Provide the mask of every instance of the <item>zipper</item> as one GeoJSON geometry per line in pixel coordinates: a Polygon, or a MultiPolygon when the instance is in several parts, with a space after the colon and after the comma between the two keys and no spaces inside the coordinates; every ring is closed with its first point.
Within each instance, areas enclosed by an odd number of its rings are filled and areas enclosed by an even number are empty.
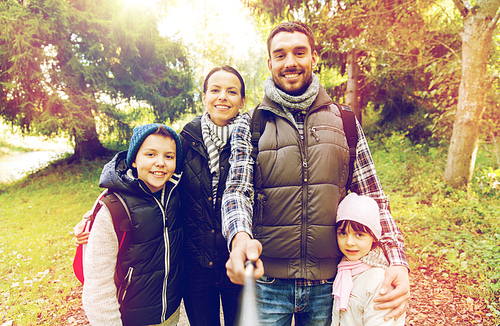
{"type": "Polygon", "coordinates": [[[120,288],[120,294],[118,299],[120,303],[124,301],[128,288],[131,282],[131,280],[134,268],[133,267],[129,267],[126,275],[125,276],[124,280],[126,280],[126,283],[122,291],[120,288]]]}
{"type": "Polygon", "coordinates": [[[313,136],[318,143],[320,140],[320,139],[317,132],[320,130],[329,130],[337,132],[339,132],[341,131],[337,128],[332,126],[320,126],[316,127],[313,127],[309,129],[311,136],[313,136]]]}
{"type": "MultiPolygon", "coordinates": [[[[307,256],[306,252],[307,252],[307,191],[308,175],[308,160],[306,146],[303,144],[307,144],[307,132],[303,132],[303,140],[298,130],[296,129],[297,134],[299,142],[299,150],[301,154],[302,162],[302,204],[301,223],[301,243],[300,268],[303,272],[304,279],[307,273],[305,260],[307,256]]],[[[304,126],[306,126],[308,113],[304,119],[304,126]]]]}
{"type": "MultiPolygon", "coordinates": [[[[150,194],[158,204],[162,212],[163,218],[164,245],[165,247],[165,274],[163,283],[162,298],[162,309],[161,320],[162,324],[166,319],[167,308],[167,292],[168,278],[170,266],[170,257],[169,238],[168,231],[166,225],[166,218],[167,220],[166,212],[164,207],[167,207],[171,197],[171,195],[176,188],[179,183],[182,173],[182,171],[178,179],[176,179],[176,182],[172,182],[173,186],[170,190],[168,194],[167,198],[165,202],[165,206],[162,205],[154,195],[150,194]]],[[[164,197],[165,187],[164,185],[162,196],[162,203],[164,197]]],[[[144,189],[140,183],[142,189],[144,189]]]]}

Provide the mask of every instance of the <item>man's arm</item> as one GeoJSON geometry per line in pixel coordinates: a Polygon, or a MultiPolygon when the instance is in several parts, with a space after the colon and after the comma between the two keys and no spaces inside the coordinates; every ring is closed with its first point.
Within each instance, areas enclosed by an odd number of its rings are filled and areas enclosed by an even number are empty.
{"type": "Polygon", "coordinates": [[[401,316],[406,310],[410,295],[409,276],[408,278],[409,267],[404,250],[404,240],[401,232],[390,212],[390,207],[376,172],[372,157],[370,152],[366,138],[358,122],[357,124],[358,134],[357,155],[354,166],[353,176],[350,190],[361,195],[366,195],[375,199],[379,205],[382,230],[382,235],[380,241],[385,252],[389,260],[390,267],[386,270],[386,275],[380,291],[381,296],[377,297],[374,301],[382,303],[375,306],[376,309],[384,309],[393,308],[393,310],[385,316],[386,320],[392,318],[401,316]],[[391,284],[395,287],[394,291],[387,294],[391,284]]]}
{"type": "Polygon", "coordinates": [[[249,238],[251,237],[245,232],[240,232],[235,235],[231,244],[232,248],[229,259],[226,264],[227,274],[231,281],[236,284],[244,284],[244,271],[245,267],[244,265],[245,261],[250,260],[255,262],[254,278],[257,279],[263,276],[264,272],[263,263],[259,258],[262,251],[262,244],[257,240],[249,238]]]}
{"type": "Polygon", "coordinates": [[[252,238],[252,231],[253,199],[254,194],[253,185],[253,160],[251,156],[252,146],[250,132],[250,115],[244,114],[235,122],[230,140],[231,148],[231,154],[229,160],[230,166],[226,183],[226,187],[222,199],[222,232],[228,243],[228,249],[231,250],[230,245],[235,235],[239,232],[247,232],[252,238]]]}
{"type": "Polygon", "coordinates": [[[397,319],[407,310],[410,293],[408,270],[405,266],[391,266],[386,269],[385,278],[380,289],[380,295],[374,299],[374,302],[381,302],[373,307],[376,309],[386,309],[393,308],[384,318],[386,321],[393,318],[397,319]],[[388,290],[393,286],[394,290],[388,293],[388,290]]]}
{"type": "Polygon", "coordinates": [[[231,252],[228,262],[226,263],[227,273],[233,283],[243,284],[244,276],[244,264],[246,260],[251,260],[256,262],[255,277],[258,278],[263,275],[263,265],[259,258],[262,248],[260,242],[252,239],[253,194],[254,194],[253,183],[253,166],[254,162],[251,156],[253,147],[251,142],[250,127],[250,122],[251,118],[248,114],[244,114],[235,122],[231,138],[231,155],[229,160],[230,166],[226,183],[226,188],[222,200],[222,232],[228,243],[228,248],[231,252]]]}

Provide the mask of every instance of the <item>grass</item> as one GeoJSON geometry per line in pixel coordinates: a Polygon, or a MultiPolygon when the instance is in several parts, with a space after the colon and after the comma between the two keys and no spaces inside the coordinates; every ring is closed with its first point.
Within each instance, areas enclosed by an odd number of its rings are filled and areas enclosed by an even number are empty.
{"type": "MultiPolygon", "coordinates": [[[[458,191],[447,187],[442,179],[445,165],[446,149],[427,148],[423,146],[412,146],[400,134],[370,143],[379,176],[390,200],[393,213],[404,234],[411,268],[431,265],[445,274],[462,275],[463,284],[456,284],[469,296],[475,298],[482,297],[490,303],[491,318],[500,323],[500,247],[500,227],[498,221],[500,214],[500,193],[495,184],[500,175],[492,176],[497,169],[494,155],[481,147],[477,161],[475,176],[469,191],[458,191]]],[[[68,308],[66,300],[72,288],[78,285],[71,266],[75,250],[73,243],[73,227],[90,207],[99,193],[98,180],[104,160],[68,165],[61,163],[50,166],[18,182],[0,187],[0,293],[0,322],[15,325],[60,325],[66,322],[62,319],[68,308]]]]}
{"type": "Polygon", "coordinates": [[[60,319],[67,310],[65,299],[71,289],[76,283],[71,264],[74,252],[72,229],[90,207],[100,191],[97,185],[103,161],[95,161],[71,165],[53,165],[23,180],[0,189],[0,224],[3,230],[0,234],[0,322],[14,321],[14,325],[60,325],[65,323],[60,319]]]}

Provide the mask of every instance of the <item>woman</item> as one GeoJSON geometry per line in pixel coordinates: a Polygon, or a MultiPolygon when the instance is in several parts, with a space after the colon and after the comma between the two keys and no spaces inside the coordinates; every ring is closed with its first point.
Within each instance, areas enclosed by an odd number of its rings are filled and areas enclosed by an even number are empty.
{"type": "Polygon", "coordinates": [[[245,85],[242,77],[235,69],[229,66],[213,68],[205,78],[203,89],[203,101],[206,111],[185,126],[180,134],[183,142],[184,172],[180,187],[184,220],[184,238],[185,264],[183,286],[184,305],[191,325],[220,325],[220,302],[222,301],[225,325],[236,325],[239,295],[241,291],[241,286],[233,284],[226,275],[225,264],[229,257],[226,241],[221,232],[221,202],[229,166],[228,160],[231,152],[229,139],[231,135],[232,125],[245,103],[245,85]]]}

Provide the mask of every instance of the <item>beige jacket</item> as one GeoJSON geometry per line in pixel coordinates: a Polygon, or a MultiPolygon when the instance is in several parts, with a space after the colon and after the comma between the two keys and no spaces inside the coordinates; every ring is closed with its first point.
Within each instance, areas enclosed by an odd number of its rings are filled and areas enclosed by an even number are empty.
{"type": "Polygon", "coordinates": [[[347,311],[337,311],[336,306],[336,302],[334,300],[332,318],[332,326],[403,326],[405,323],[405,314],[396,321],[392,319],[388,321],[384,321],[384,316],[391,310],[376,310],[373,308],[376,303],[372,300],[379,295],[379,290],[385,276],[385,269],[378,267],[373,267],[364,272],[353,276],[354,287],[351,293],[348,306],[347,311]]]}

